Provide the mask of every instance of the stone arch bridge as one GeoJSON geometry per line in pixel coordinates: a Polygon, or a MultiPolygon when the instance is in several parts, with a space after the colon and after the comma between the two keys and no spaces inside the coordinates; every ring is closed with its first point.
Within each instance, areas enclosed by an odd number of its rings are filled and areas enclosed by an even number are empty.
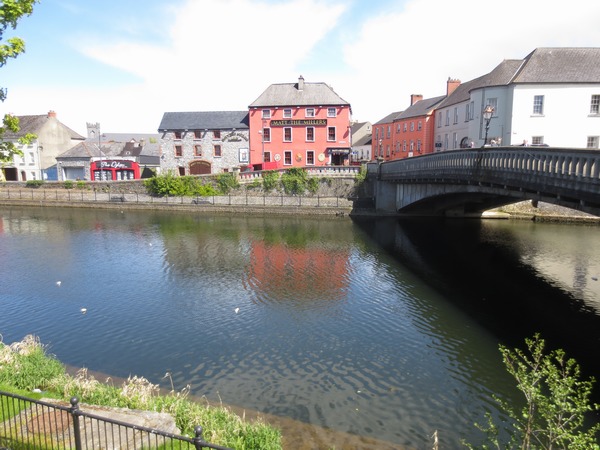
{"type": "Polygon", "coordinates": [[[562,148],[524,147],[487,147],[479,149],[457,150],[387,162],[367,164],[366,194],[374,199],[376,213],[383,215],[405,215],[471,217],[481,216],[484,211],[507,204],[529,199],[563,206],[600,216],[600,151],[562,148]]]}

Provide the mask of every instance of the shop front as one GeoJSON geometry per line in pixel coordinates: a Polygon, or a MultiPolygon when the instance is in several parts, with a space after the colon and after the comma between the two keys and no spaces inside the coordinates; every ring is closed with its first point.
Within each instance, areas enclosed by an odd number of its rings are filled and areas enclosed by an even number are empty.
{"type": "Polygon", "coordinates": [[[112,160],[108,159],[95,161],[90,164],[90,169],[92,181],[106,181],[131,180],[140,178],[140,168],[137,162],[129,160],[112,160]]]}

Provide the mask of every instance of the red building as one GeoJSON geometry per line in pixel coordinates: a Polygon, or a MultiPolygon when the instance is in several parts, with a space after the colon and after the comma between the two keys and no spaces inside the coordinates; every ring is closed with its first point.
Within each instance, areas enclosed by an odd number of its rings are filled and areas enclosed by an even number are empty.
{"type": "Polygon", "coordinates": [[[351,148],[351,106],[337,94],[326,83],[306,83],[301,75],[297,83],[274,84],[270,86],[249,107],[250,151],[250,161],[256,170],[278,168],[335,165],[348,165],[351,148]]]}

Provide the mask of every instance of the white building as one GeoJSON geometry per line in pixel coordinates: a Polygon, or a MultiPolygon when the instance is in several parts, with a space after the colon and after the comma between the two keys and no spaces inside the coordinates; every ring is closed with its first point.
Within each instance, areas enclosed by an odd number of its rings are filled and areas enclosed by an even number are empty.
{"type": "Polygon", "coordinates": [[[484,145],[486,122],[481,114],[488,104],[494,108],[488,131],[488,144],[509,145],[549,145],[555,147],[588,148],[599,149],[600,122],[600,48],[538,48],[521,60],[505,60],[488,74],[461,85],[441,103],[436,112],[435,139],[437,150],[449,150],[473,146],[480,147],[484,145]]]}

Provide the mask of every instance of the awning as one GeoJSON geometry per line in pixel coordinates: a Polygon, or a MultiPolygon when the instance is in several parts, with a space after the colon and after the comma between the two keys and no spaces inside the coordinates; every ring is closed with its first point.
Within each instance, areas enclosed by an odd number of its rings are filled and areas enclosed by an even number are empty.
{"type": "Polygon", "coordinates": [[[330,148],[327,148],[328,152],[333,155],[347,155],[351,152],[351,148],[341,148],[334,147],[330,148]]]}

